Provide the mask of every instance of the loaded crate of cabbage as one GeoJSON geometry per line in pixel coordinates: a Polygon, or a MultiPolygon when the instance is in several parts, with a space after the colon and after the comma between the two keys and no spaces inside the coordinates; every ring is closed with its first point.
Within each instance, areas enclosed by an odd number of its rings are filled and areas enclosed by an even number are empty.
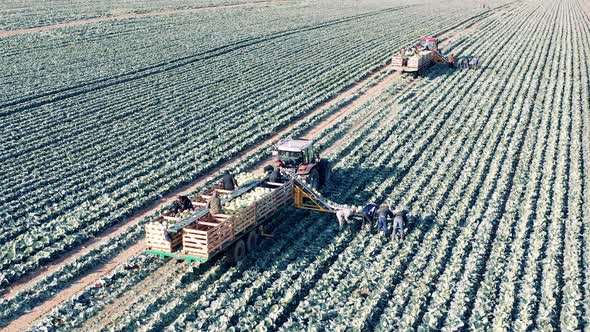
{"type": "Polygon", "coordinates": [[[182,244],[182,233],[168,233],[170,241],[165,240],[165,230],[169,227],[174,225],[178,222],[182,220],[182,216],[175,216],[169,211],[165,211],[163,214],[146,224],[145,229],[146,238],[145,236],[146,245],[148,249],[171,253],[178,249],[182,244]]]}
{"type": "Polygon", "coordinates": [[[157,255],[186,259],[193,261],[205,261],[230,247],[250,233],[267,220],[281,207],[289,203],[292,197],[293,185],[293,179],[281,184],[269,182],[264,179],[257,179],[247,175],[241,175],[242,179],[247,177],[249,181],[243,181],[239,189],[231,192],[215,188],[210,189],[191,199],[196,209],[188,217],[182,218],[165,216],[159,217],[145,226],[147,251],[157,255]],[[216,190],[222,201],[222,213],[212,215],[206,207],[206,202],[216,190]],[[165,229],[172,240],[168,247],[161,245],[166,242],[163,225],[167,225],[165,229]],[[178,243],[180,236],[180,246],[178,243]]]}

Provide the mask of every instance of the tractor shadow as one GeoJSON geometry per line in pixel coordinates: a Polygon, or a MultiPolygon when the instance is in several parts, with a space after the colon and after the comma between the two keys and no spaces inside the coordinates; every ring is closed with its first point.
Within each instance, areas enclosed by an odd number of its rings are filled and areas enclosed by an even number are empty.
{"type": "Polygon", "coordinates": [[[363,206],[368,203],[373,203],[380,204],[386,201],[389,203],[398,203],[386,198],[392,193],[394,187],[387,186],[383,191],[378,193],[375,187],[379,186],[392,178],[404,178],[406,171],[400,168],[393,166],[387,166],[385,167],[375,168],[357,167],[339,168],[332,171],[329,183],[321,190],[322,194],[327,198],[339,204],[358,206],[363,206]],[[377,199],[373,198],[377,195],[377,199]]]}

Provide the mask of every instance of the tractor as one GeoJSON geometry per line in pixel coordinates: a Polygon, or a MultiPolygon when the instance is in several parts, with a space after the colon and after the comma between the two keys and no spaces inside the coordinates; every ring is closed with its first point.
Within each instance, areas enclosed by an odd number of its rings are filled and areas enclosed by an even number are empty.
{"type": "Polygon", "coordinates": [[[318,189],[329,182],[330,174],[330,169],[329,160],[320,158],[319,149],[315,147],[313,141],[302,139],[292,139],[279,142],[275,147],[273,154],[275,158],[274,165],[290,175],[302,177],[313,189],[318,189]]]}

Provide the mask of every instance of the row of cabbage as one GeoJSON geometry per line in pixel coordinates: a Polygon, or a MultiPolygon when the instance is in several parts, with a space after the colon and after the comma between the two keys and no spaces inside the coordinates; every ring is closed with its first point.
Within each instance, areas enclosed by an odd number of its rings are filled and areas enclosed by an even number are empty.
{"type": "MultiPolygon", "coordinates": [[[[355,112],[355,113],[340,119],[338,125],[332,126],[325,129],[320,132],[316,137],[323,137],[322,143],[329,145],[340,139],[341,136],[361,119],[366,118],[367,112],[355,112]]],[[[192,278],[186,273],[179,276],[178,282],[165,285],[167,291],[163,291],[163,286],[157,291],[157,295],[151,299],[154,303],[146,303],[146,311],[156,309],[166,301],[180,297],[184,294],[186,285],[185,278],[192,278]]],[[[64,313],[72,314],[72,308],[75,307],[84,312],[87,310],[96,310],[101,308],[117,297],[115,296],[108,296],[99,298],[93,299],[90,306],[95,309],[91,309],[86,306],[82,306],[75,300],[70,303],[66,303],[56,312],[45,319],[44,324],[55,321],[61,321],[64,313]]],[[[144,311],[135,307],[128,313],[130,320],[126,323],[131,324],[137,320],[149,318],[153,318],[153,312],[147,313],[143,316],[144,311]],[[144,318],[137,318],[136,320],[132,314],[138,315],[144,318]]],[[[367,85],[365,89],[378,82],[385,75],[380,75],[367,85]]],[[[294,233],[293,237],[285,238],[281,243],[287,244],[292,242],[293,238],[298,233],[294,233]]],[[[289,222],[284,226],[285,231],[277,230],[282,234],[292,233],[285,230],[289,227],[293,227],[289,222]]],[[[218,277],[222,274],[218,272],[208,271],[206,275],[214,275],[218,277]]],[[[82,320],[63,327],[70,328],[76,324],[81,324],[82,320]]],[[[283,218],[280,216],[276,219],[283,225],[283,218]]],[[[112,290],[107,294],[117,294],[117,291],[123,290],[112,290]]],[[[308,126],[303,126],[299,131],[304,132],[308,126]]],[[[337,109],[343,106],[343,105],[335,105],[333,109],[337,109]]],[[[265,150],[261,154],[262,158],[267,156],[265,150]]],[[[227,267],[222,267],[223,272],[227,270],[227,267]]],[[[78,311],[74,311],[72,315],[77,315],[78,311]]],[[[332,113],[326,111],[326,115],[332,113]]],[[[291,134],[297,135],[297,131],[291,134]]],[[[286,215],[292,213],[287,211],[286,215]]],[[[350,101],[343,101],[344,104],[350,101]]],[[[192,292],[185,295],[189,296],[192,292]]]]}
{"type": "MultiPolygon", "coordinates": [[[[361,78],[374,67],[383,62],[390,51],[427,31],[418,29],[402,38],[391,38],[391,32],[382,24],[396,14],[391,10],[345,21],[318,30],[312,29],[291,35],[286,34],[245,49],[236,49],[233,53],[221,54],[194,64],[190,61],[178,68],[171,64],[170,72],[155,73],[129,81],[74,95],[23,111],[19,111],[6,118],[15,119],[13,131],[29,143],[15,143],[14,149],[5,149],[2,187],[6,189],[2,202],[5,220],[2,226],[2,272],[8,281],[13,281],[138,210],[167,192],[192,180],[228,158],[253,145],[361,78]],[[204,72],[208,81],[215,82],[215,76],[224,75],[214,86],[204,85],[194,92],[193,75],[204,72]],[[229,79],[236,71],[255,76],[246,87],[232,85],[229,79]],[[374,21],[373,29],[360,33],[356,26],[374,21]],[[260,52],[272,54],[278,66],[267,62],[260,52]],[[204,99],[199,92],[217,93],[204,99]],[[34,118],[42,121],[29,130],[34,118]],[[236,58],[250,59],[240,64],[236,58]],[[325,55],[322,61],[316,61],[321,54],[325,55]],[[301,69],[297,63],[307,64],[301,69]],[[331,47],[324,47],[331,40],[331,47]],[[372,39],[363,34],[372,34],[372,39]]],[[[454,9],[445,20],[429,17],[433,24],[424,29],[444,29],[455,23],[457,15],[467,15],[454,9]]],[[[403,15],[409,22],[422,15],[414,11],[403,15]]],[[[403,20],[392,26],[406,30],[408,23],[403,20]]]]}
{"type": "Polygon", "coordinates": [[[181,1],[168,1],[164,0],[144,2],[129,0],[113,0],[97,2],[91,2],[80,0],[74,1],[54,0],[48,1],[20,0],[16,1],[2,0],[0,6],[3,10],[3,16],[0,25],[0,30],[17,30],[38,27],[98,17],[107,17],[130,13],[139,13],[155,11],[230,5],[250,2],[246,0],[209,0],[196,2],[187,0],[181,1]]]}
{"type": "MultiPolygon", "coordinates": [[[[36,306],[70,285],[97,265],[106,262],[126,248],[141,240],[143,233],[143,225],[154,217],[150,216],[135,226],[129,228],[122,234],[112,238],[107,242],[63,267],[59,270],[47,276],[30,288],[19,293],[12,299],[8,301],[1,300],[3,309],[0,315],[1,326],[5,325],[23,313],[32,309],[36,306]]],[[[375,85],[390,72],[386,71],[374,77],[363,85],[356,93],[327,108],[315,113],[305,121],[286,134],[298,137],[338,110],[354,101],[368,89],[375,85]]],[[[251,168],[267,158],[270,152],[271,145],[260,146],[253,155],[240,161],[237,168],[232,171],[236,172],[251,168]]],[[[328,128],[322,131],[322,136],[327,137],[324,141],[327,145],[338,139],[345,130],[355,123],[358,117],[352,118],[348,116],[341,119],[341,125],[328,128]]],[[[221,176],[217,175],[209,180],[202,188],[208,187],[219,180],[221,176]]],[[[155,215],[156,216],[169,207],[162,207],[155,215]]]]}
{"type": "Polygon", "coordinates": [[[350,125],[344,135],[338,134],[339,145],[330,156],[337,161],[328,195],[335,195],[335,200],[359,205],[369,201],[386,201],[411,208],[409,236],[401,243],[355,231],[334,234],[334,221],[295,212],[285,220],[289,230],[277,229],[284,237],[233,268],[217,267],[213,278],[182,285],[182,276],[166,288],[165,295],[151,294],[146,301],[126,308],[123,316],[110,327],[116,330],[159,330],[171,324],[175,329],[218,330],[236,326],[242,329],[342,329],[414,330],[418,328],[451,330],[464,329],[583,329],[590,324],[583,296],[588,290],[587,254],[583,245],[589,234],[582,222],[590,211],[584,195],[589,182],[585,175],[583,155],[588,149],[588,84],[590,72],[584,61],[588,40],[588,19],[575,1],[546,2],[512,6],[485,19],[455,50],[461,55],[478,54],[487,60],[484,70],[455,72],[438,69],[400,94],[393,90],[360,109],[351,120],[360,121],[360,126],[350,125]]]}

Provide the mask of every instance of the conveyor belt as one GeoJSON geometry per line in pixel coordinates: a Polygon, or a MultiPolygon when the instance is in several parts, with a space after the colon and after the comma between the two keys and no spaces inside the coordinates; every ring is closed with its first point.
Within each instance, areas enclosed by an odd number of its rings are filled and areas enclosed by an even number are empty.
{"type": "Polygon", "coordinates": [[[348,207],[344,205],[337,204],[328,200],[315,190],[307,183],[301,179],[295,176],[294,178],[294,184],[302,190],[321,208],[330,212],[334,212],[339,209],[346,208],[348,207]]]}

